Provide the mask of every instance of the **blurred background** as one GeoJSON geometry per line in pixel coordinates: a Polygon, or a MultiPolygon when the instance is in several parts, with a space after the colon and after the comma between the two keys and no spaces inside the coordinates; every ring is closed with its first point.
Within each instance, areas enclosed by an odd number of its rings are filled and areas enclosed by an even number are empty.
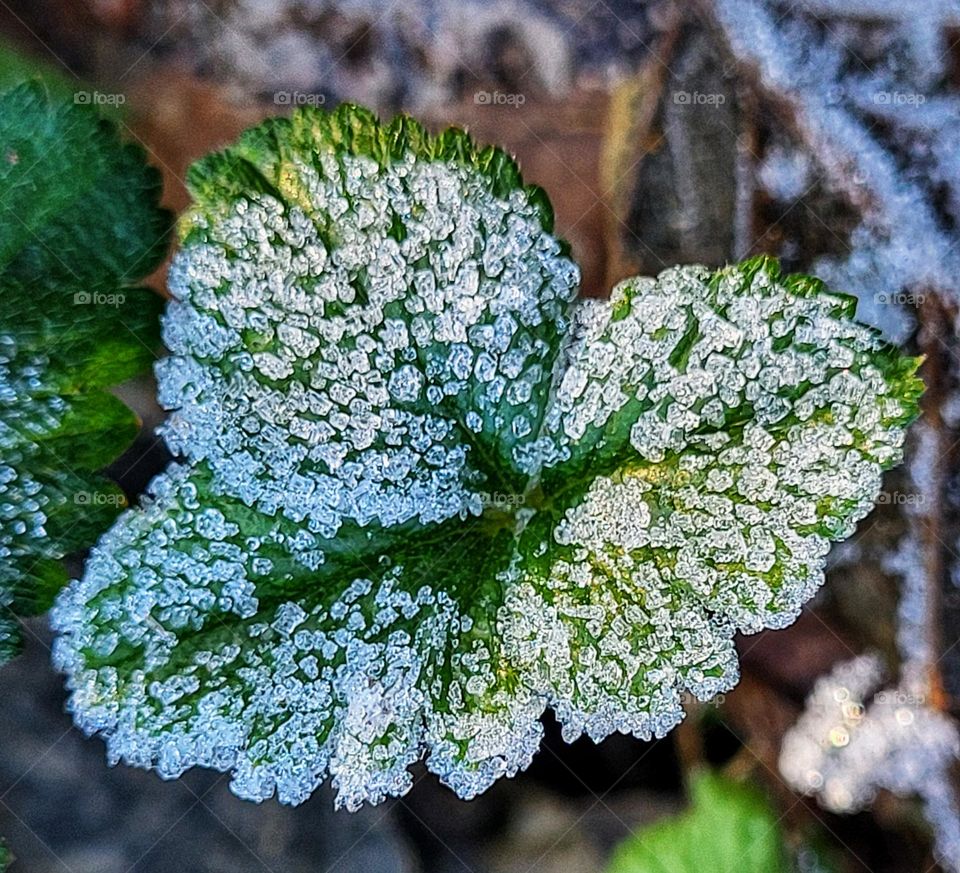
{"type": "MultiPolygon", "coordinates": [[[[421,771],[409,796],[357,814],[336,812],[326,788],[297,809],[246,803],[230,795],[225,776],[193,770],[174,783],[128,767],[107,768],[101,742],[83,739],[63,712],[63,682],[49,669],[49,633],[43,620],[31,621],[27,654],[0,671],[0,829],[16,859],[13,871],[96,873],[163,871],[577,873],[693,870],[678,860],[645,867],[641,847],[652,822],[677,823],[697,774],[710,767],[749,785],[766,810],[752,820],[713,818],[715,829],[760,828],[784,853],[778,867],[741,865],[741,871],[960,871],[956,717],[960,715],[960,516],[957,304],[960,299],[960,6],[947,0],[692,0],[394,0],[0,0],[1,80],[29,68],[116,118],[164,175],[167,205],[179,211],[189,200],[183,181],[189,163],[259,120],[301,106],[360,102],[387,116],[407,110],[435,129],[454,124],[517,155],[527,180],[545,187],[583,273],[583,294],[603,295],[623,277],[689,261],[715,265],[766,251],[859,297],[859,315],[896,343],[926,356],[924,418],[913,430],[907,464],[893,474],[855,539],[833,550],[827,584],[794,627],[739,640],[744,677],[734,692],[708,706],[691,702],[685,723],[662,741],[647,744],[628,737],[565,745],[548,715],[543,749],[528,771],[466,804],[421,771]]],[[[152,433],[161,417],[149,379],[122,389],[145,421],[141,438],[110,470],[133,501],[169,458],[152,433]]],[[[705,826],[696,870],[721,869],[705,826]]],[[[163,294],[162,270],[152,282],[163,294]]]]}

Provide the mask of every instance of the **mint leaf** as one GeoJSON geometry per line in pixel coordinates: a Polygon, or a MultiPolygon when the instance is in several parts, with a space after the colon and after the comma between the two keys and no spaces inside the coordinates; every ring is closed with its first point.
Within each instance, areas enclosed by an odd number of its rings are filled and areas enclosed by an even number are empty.
{"type": "Polygon", "coordinates": [[[717,773],[707,771],[696,774],[690,786],[691,804],[685,813],[643,828],[618,847],[607,869],[608,873],[699,873],[705,869],[717,873],[779,873],[790,868],[783,845],[779,819],[761,793],[749,786],[717,773]]]}
{"type": "Polygon", "coordinates": [[[163,432],[180,461],[154,482],[143,508],[124,514],[93,551],[83,578],[62,592],[54,611],[57,663],[67,673],[76,723],[106,738],[109,757],[175,776],[194,764],[232,771],[239,796],[300,803],[329,775],[348,809],[407,791],[410,764],[421,759],[463,798],[528,765],[540,741],[542,709],[553,706],[569,737],[622,731],[661,736],[679,721],[684,691],[706,699],[737,681],[733,633],[787,625],[820,583],[828,542],[848,535],[878,493],[881,471],[895,463],[919,393],[916,366],[853,321],[849,302],[762,259],[715,273],[690,267],[624,283],[609,302],[574,300],[578,277],[541,190],[524,186],[512,160],[452,130],[433,138],[406,117],[383,125],[365,110],[347,106],[331,114],[309,110],[256,127],[225,152],[203,159],[189,174],[195,202],[183,219],[163,334],[172,354],[157,367],[161,403],[172,412],[163,432]]]}
{"type": "Polygon", "coordinates": [[[44,611],[67,578],[59,559],[89,544],[110,522],[125,499],[117,486],[94,473],[119,455],[139,430],[135,415],[105,389],[146,369],[158,341],[159,297],[131,284],[155,268],[164,255],[169,216],[157,206],[161,182],[137,148],[122,144],[116,130],[87,107],[50,97],[40,83],[27,83],[0,94],[0,202],[5,218],[0,226],[0,517],[0,662],[17,651],[18,625],[15,617],[44,611]]]}

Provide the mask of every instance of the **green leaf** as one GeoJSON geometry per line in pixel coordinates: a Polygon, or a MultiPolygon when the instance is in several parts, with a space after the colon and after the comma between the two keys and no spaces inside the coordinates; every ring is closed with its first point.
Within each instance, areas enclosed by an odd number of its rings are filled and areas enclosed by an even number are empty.
{"type": "Polygon", "coordinates": [[[575,301],[577,270],[553,232],[544,192],[524,186],[514,163],[496,149],[479,149],[459,130],[431,136],[407,117],[382,125],[368,111],[350,106],[270,120],[190,170],[194,204],[182,219],[163,334],[172,354],[157,367],[160,401],[171,413],[163,434],[180,461],[154,482],[143,508],[124,514],[93,551],[83,577],[62,593],[53,612],[57,661],[67,674],[77,724],[106,738],[109,757],[175,776],[194,764],[232,771],[238,795],[299,804],[329,775],[349,809],[407,791],[409,764],[421,759],[463,798],[527,766],[539,743],[543,708],[554,708],[567,736],[663,735],[680,720],[685,691],[706,700],[737,681],[734,633],[788,625],[819,585],[829,542],[848,536],[879,491],[881,471],[897,462],[920,389],[915,366],[854,321],[848,301],[761,259],[714,273],[690,267],[622,284],[610,301],[575,301]]]}
{"type": "Polygon", "coordinates": [[[690,808],[684,813],[641,829],[618,847],[606,873],[702,873],[706,870],[716,873],[781,873],[789,868],[778,818],[762,794],[750,786],[714,772],[704,771],[695,775],[690,786],[690,808]]]}
{"type": "Polygon", "coordinates": [[[0,241],[0,589],[4,626],[0,633],[0,662],[15,653],[16,617],[46,610],[67,577],[58,561],[66,554],[87,546],[108,525],[125,501],[118,487],[94,473],[117,457],[139,431],[136,416],[106,389],[144,370],[152,362],[158,343],[159,297],[133,284],[156,267],[165,253],[170,216],[158,207],[161,180],[138,149],[122,143],[114,126],[100,119],[91,108],[49,96],[43,85],[33,81],[0,94],[0,241]]]}
{"type": "Polygon", "coordinates": [[[175,777],[192,764],[235,768],[234,790],[245,796],[267,796],[275,790],[288,802],[304,801],[329,770],[347,807],[405,792],[412,785],[408,769],[429,737],[433,753],[429,765],[451,780],[491,780],[508,769],[517,733],[527,732],[529,760],[539,743],[538,711],[525,710],[525,723],[500,727],[500,721],[517,720],[513,675],[498,675],[498,648],[490,636],[496,592],[481,592],[513,549],[508,531],[492,538],[475,529],[404,538],[388,557],[372,558],[361,549],[308,569],[303,563],[325,543],[280,517],[266,518],[227,498],[212,508],[209,475],[177,465],[153,483],[153,497],[140,512],[128,515],[102,539],[90,560],[85,581],[64,594],[57,609],[62,631],[86,635],[86,627],[66,624],[71,601],[112,617],[70,655],[82,660],[85,669],[113,677],[112,695],[104,696],[93,686],[73,696],[89,724],[112,723],[117,699],[140,700],[137,719],[111,729],[111,755],[135,763],[154,762],[162,777],[175,777]],[[489,741],[471,761],[466,723],[480,732],[491,726],[502,733],[500,757],[489,741]],[[463,611],[460,603],[469,595],[475,607],[463,611]],[[208,744],[209,730],[217,730],[217,744],[208,744]]]}
{"type": "Polygon", "coordinates": [[[545,428],[562,460],[543,474],[541,487],[549,502],[521,536],[515,586],[507,597],[508,652],[525,663],[572,739],[585,730],[597,740],[617,729],[643,736],[662,736],[682,718],[681,699],[685,690],[703,700],[734,686],[739,674],[731,633],[789,626],[823,582],[822,564],[831,542],[849,537],[879,492],[881,471],[898,457],[904,427],[914,414],[919,388],[915,367],[848,318],[849,304],[800,277],[782,277],[774,261],[756,260],[712,275],[700,268],[670,269],[655,280],[629,280],[616,290],[610,304],[587,303],[577,321],[585,326],[567,354],[566,369],[545,428]],[[598,473],[587,490],[571,487],[587,473],[598,473]]]}
{"type": "Polygon", "coordinates": [[[51,60],[49,55],[42,57],[29,53],[24,53],[7,40],[0,40],[0,91],[5,91],[31,79],[40,79],[52,95],[59,99],[73,100],[77,81],[73,73],[60,62],[51,60]]]}

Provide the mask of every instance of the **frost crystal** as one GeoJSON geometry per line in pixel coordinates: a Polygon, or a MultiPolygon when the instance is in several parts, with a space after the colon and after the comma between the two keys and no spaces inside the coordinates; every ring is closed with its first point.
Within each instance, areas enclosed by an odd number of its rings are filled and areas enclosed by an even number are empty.
{"type": "Polygon", "coordinates": [[[527,766],[540,743],[543,708],[554,708],[567,734],[662,736],[681,719],[685,691],[706,700],[738,679],[732,634],[788,625],[820,583],[828,542],[847,536],[878,493],[881,470],[896,462],[918,392],[915,365],[852,320],[852,302],[761,259],[713,274],[695,266],[621,284],[610,301],[575,301],[578,271],[556,238],[543,192],[523,185],[511,160],[453,130],[433,139],[406,118],[383,127],[364,111],[348,106],[333,113],[301,112],[250,131],[230,152],[204,160],[190,176],[197,203],[182,223],[183,245],[173,268],[165,334],[173,355],[158,368],[167,442],[184,460],[156,479],[142,508],[126,513],[93,551],[84,575],[62,594],[54,611],[57,662],[68,675],[73,715],[83,730],[105,736],[109,757],[175,777],[194,764],[232,771],[239,796],[299,804],[329,775],[348,809],[406,792],[418,759],[465,799],[527,766]]]}
{"type": "MultiPolygon", "coordinates": [[[[928,622],[933,594],[919,555],[923,552],[916,538],[916,522],[926,522],[939,510],[930,499],[907,507],[911,528],[885,563],[885,568],[903,577],[898,613],[897,641],[900,659],[898,686],[878,691],[885,673],[879,656],[867,653],[840,665],[816,683],[800,719],[785,735],[779,764],[782,775],[798,791],[816,796],[824,807],[844,814],[868,808],[879,789],[922,799],[925,818],[932,828],[935,854],[945,870],[960,871],[960,809],[953,777],[960,751],[960,734],[953,719],[934,708],[931,678],[941,657],[928,622]]],[[[935,495],[939,447],[936,430],[925,419],[916,425],[909,475],[918,494],[935,495]]]]}
{"type": "Polygon", "coordinates": [[[950,775],[960,753],[960,738],[953,720],[926,704],[924,698],[902,687],[877,691],[883,677],[882,661],[869,653],[837,666],[829,675],[818,680],[799,722],[785,735],[779,766],[785,780],[799,791],[816,795],[825,808],[840,813],[856,812],[870,805],[880,788],[902,796],[919,795],[936,835],[936,856],[948,871],[960,871],[960,813],[950,775]]]}

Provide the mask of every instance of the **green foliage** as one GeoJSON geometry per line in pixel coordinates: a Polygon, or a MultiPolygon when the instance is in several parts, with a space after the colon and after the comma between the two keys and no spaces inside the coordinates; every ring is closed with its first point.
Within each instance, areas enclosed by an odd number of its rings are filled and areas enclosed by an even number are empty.
{"type": "Polygon", "coordinates": [[[51,95],[37,82],[18,86],[0,95],[0,201],[5,219],[0,223],[0,589],[0,662],[18,650],[18,616],[44,612],[66,579],[60,558],[89,545],[113,518],[125,499],[115,484],[95,473],[122,452],[139,430],[136,416],[109,392],[108,388],[145,370],[159,345],[157,322],[161,299],[133,283],[153,270],[165,255],[170,216],[158,207],[161,183],[157,172],[146,166],[141,149],[122,143],[115,128],[88,107],[51,95]]]}
{"type": "Polygon", "coordinates": [[[618,847],[606,873],[753,873],[782,873],[789,868],[778,817],[760,792],[752,787],[715,772],[703,771],[694,775],[690,788],[690,808],[684,813],[641,829],[618,847]]]}
{"type": "Polygon", "coordinates": [[[49,57],[39,58],[31,54],[25,54],[6,42],[0,40],[0,91],[6,91],[28,80],[41,80],[51,96],[59,100],[72,100],[75,90],[76,80],[64,66],[50,61],[49,57]]]}
{"type": "Polygon", "coordinates": [[[57,662],[68,675],[74,717],[84,730],[105,735],[110,759],[154,768],[170,779],[194,764],[232,771],[239,796],[300,803],[329,775],[349,809],[405,792],[418,759],[467,799],[528,765],[539,744],[543,708],[553,707],[568,738],[623,732],[661,737],[681,720],[684,693],[706,699],[733,686],[739,676],[733,634],[789,625],[822,582],[828,544],[849,536],[879,492],[881,472],[899,461],[905,428],[917,412],[916,365],[854,321],[851,300],[762,258],[714,272],[689,266],[619,284],[609,301],[577,300],[578,271],[552,230],[552,214],[543,191],[524,186],[515,164],[498,149],[479,149],[459,130],[432,136],[408,118],[382,125],[367,111],[349,106],[268,121],[190,170],[194,204],[182,220],[163,335],[172,355],[157,367],[161,403],[171,410],[165,439],[181,460],[155,480],[141,509],[124,515],[94,548],[83,578],[63,591],[54,611],[57,662]]]}

